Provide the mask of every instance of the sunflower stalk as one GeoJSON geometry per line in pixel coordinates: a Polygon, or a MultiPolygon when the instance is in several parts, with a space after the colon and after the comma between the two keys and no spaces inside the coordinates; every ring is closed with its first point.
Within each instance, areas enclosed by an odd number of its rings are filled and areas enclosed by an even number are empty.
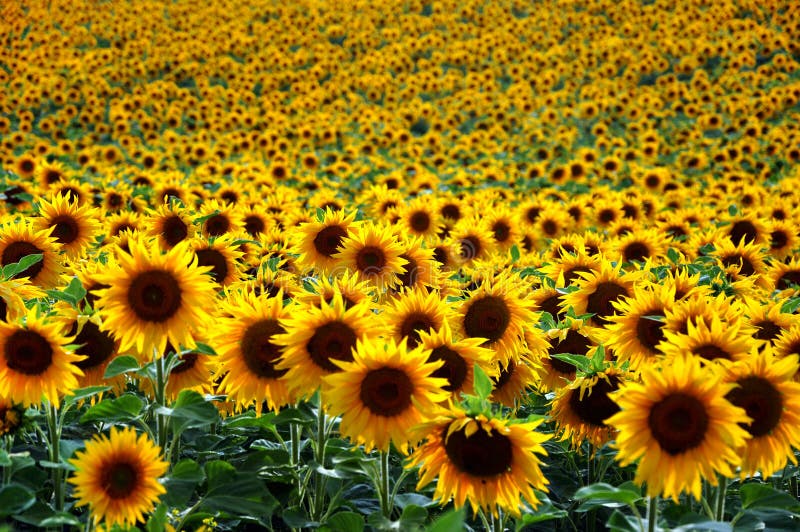
{"type": "Polygon", "coordinates": [[[52,470],[52,476],[54,495],[54,507],[57,512],[63,511],[64,501],[63,471],[60,467],[60,449],[61,427],[57,405],[48,402],[47,415],[49,438],[50,461],[55,465],[52,470]]]}
{"type": "MultiPolygon", "coordinates": [[[[320,402],[318,408],[318,413],[315,456],[317,464],[321,467],[325,468],[325,451],[327,441],[326,420],[326,415],[322,403],[322,399],[320,396],[320,402]]],[[[321,473],[317,472],[315,476],[315,487],[312,514],[313,519],[318,519],[321,515],[325,507],[324,501],[326,484],[326,479],[321,473]]]]}
{"type": "Polygon", "coordinates": [[[380,451],[380,474],[379,478],[380,482],[379,491],[381,507],[385,517],[390,518],[392,512],[393,500],[391,496],[393,494],[390,490],[390,466],[389,468],[390,451],[380,451]]]}
{"type": "Polygon", "coordinates": [[[715,508],[715,520],[720,521],[724,521],[725,505],[725,499],[727,488],[728,479],[721,476],[719,480],[719,484],[716,495],[715,508]]]}
{"type": "MultiPolygon", "coordinates": [[[[161,354],[154,348],[153,353],[155,369],[156,369],[155,396],[156,402],[158,406],[168,407],[165,402],[167,380],[168,376],[165,373],[165,362],[164,357],[158,356],[161,354]]],[[[162,451],[166,453],[166,447],[168,435],[168,420],[166,416],[162,414],[156,413],[157,439],[157,444],[161,447],[162,451]]]]}
{"type": "Polygon", "coordinates": [[[648,496],[647,517],[647,532],[655,532],[657,527],[658,509],[658,496],[648,496]]]}
{"type": "MultiPolygon", "coordinates": [[[[12,452],[13,442],[13,435],[9,434],[3,435],[3,448],[9,456],[12,452]]],[[[2,485],[4,486],[10,483],[11,477],[12,469],[11,465],[2,467],[2,485]]]]}

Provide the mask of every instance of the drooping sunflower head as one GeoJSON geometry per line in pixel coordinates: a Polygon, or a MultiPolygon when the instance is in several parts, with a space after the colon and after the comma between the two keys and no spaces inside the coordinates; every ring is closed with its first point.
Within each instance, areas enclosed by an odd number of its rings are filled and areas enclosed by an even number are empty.
{"type": "Polygon", "coordinates": [[[85,450],[76,452],[75,458],[69,460],[76,470],[68,480],[75,487],[73,496],[78,499],[77,506],[88,506],[95,524],[103,520],[109,525],[134,525],[145,520],[144,516],[154,509],[160,496],[167,490],[157,481],[167,471],[169,464],[161,459],[161,450],[144,434],[138,436],[132,428],[119,429],[112,427],[110,436],[96,435],[93,440],[85,442],[85,450]]]}
{"type": "Polygon", "coordinates": [[[339,251],[345,239],[358,224],[355,220],[356,212],[354,211],[347,215],[344,211],[327,209],[322,219],[302,224],[298,227],[295,251],[299,254],[298,263],[302,269],[313,270],[323,273],[329,273],[337,266],[337,259],[333,256],[339,251]]]}
{"type": "Polygon", "coordinates": [[[163,253],[156,241],[137,238],[130,241],[130,254],[120,254],[117,262],[104,273],[98,273],[95,277],[98,282],[109,287],[93,291],[99,296],[96,304],[103,322],[103,329],[111,332],[120,342],[120,350],[125,351],[133,348],[141,357],[150,358],[155,350],[162,354],[168,341],[174,346],[194,347],[196,332],[207,324],[210,319],[215,300],[215,286],[208,274],[210,268],[198,266],[196,257],[184,241],[168,251],[163,253]]]}
{"type": "Polygon", "coordinates": [[[403,248],[393,234],[391,228],[367,223],[358,227],[343,239],[338,252],[334,254],[334,258],[337,262],[336,268],[341,267],[358,275],[360,279],[371,282],[379,290],[396,286],[400,281],[400,277],[405,271],[405,266],[409,262],[402,258],[403,248]]]}
{"type": "Polygon", "coordinates": [[[76,364],[84,358],[65,350],[71,339],[62,334],[61,325],[56,322],[50,322],[38,315],[38,311],[35,306],[19,320],[11,323],[0,322],[0,396],[24,405],[38,405],[43,398],[54,404],[58,404],[61,396],[78,388],[78,378],[83,374],[76,364]]]}
{"type": "Polygon", "coordinates": [[[392,339],[373,338],[358,341],[352,362],[336,361],[341,370],[323,378],[323,396],[331,414],[342,416],[340,432],[358,444],[364,444],[367,452],[375,448],[388,452],[390,443],[405,453],[410,445],[417,442],[411,436],[411,429],[426,420],[430,412],[436,411],[436,404],[450,396],[443,389],[448,381],[431,376],[443,363],[429,361],[430,352],[421,348],[409,350],[405,341],[396,342],[392,339]]]}
{"type": "Polygon", "coordinates": [[[616,445],[618,450],[617,459],[625,466],[638,461],[635,482],[646,485],[648,495],[669,497],[676,501],[681,493],[688,492],[700,501],[702,480],[716,486],[718,474],[729,477],[733,475],[733,468],[741,461],[737,451],[745,444],[748,434],[739,424],[750,421],[744,410],[731,404],[725,397],[734,385],[722,383],[717,373],[701,366],[696,358],[681,356],[671,359],[670,363],[643,367],[641,373],[641,382],[628,381],[610,396],[622,409],[605,422],[617,430],[616,445]]]}
{"type": "Polygon", "coordinates": [[[458,409],[451,410],[419,426],[414,430],[425,442],[414,450],[407,467],[420,466],[418,489],[428,484],[438,476],[434,497],[442,503],[452,500],[457,508],[469,503],[474,513],[481,509],[496,516],[500,510],[519,517],[523,500],[535,507],[539,501],[534,490],[546,491],[547,480],[542,473],[540,455],[547,454],[542,444],[551,437],[534,430],[542,422],[514,423],[504,419],[489,419],[482,415],[470,416],[458,409]]]}
{"type": "Polygon", "coordinates": [[[465,337],[485,339],[484,346],[494,350],[500,363],[504,363],[521,350],[523,344],[525,328],[536,321],[536,315],[533,310],[535,304],[523,288],[527,285],[514,273],[505,273],[486,279],[476,288],[468,293],[466,298],[460,306],[456,320],[458,333],[465,337]]]}
{"type": "Polygon", "coordinates": [[[4,267],[19,262],[24,258],[31,255],[42,255],[42,259],[24,270],[14,275],[14,279],[26,277],[31,283],[44,289],[53,288],[59,284],[63,266],[63,262],[59,253],[60,247],[56,239],[51,236],[51,228],[37,230],[33,223],[22,221],[11,221],[0,227],[0,266],[4,267]]]}
{"type": "Polygon", "coordinates": [[[796,430],[800,423],[800,383],[793,381],[798,365],[798,355],[791,355],[776,359],[768,347],[760,352],[753,352],[748,358],[734,364],[727,371],[723,381],[736,384],[734,388],[727,393],[726,398],[734,405],[744,409],[751,422],[740,424],[751,436],[740,453],[742,460],[740,474],[742,478],[761,472],[762,478],[768,478],[776,471],[784,467],[789,460],[796,464],[793,448],[800,448],[800,433],[796,430]]]}

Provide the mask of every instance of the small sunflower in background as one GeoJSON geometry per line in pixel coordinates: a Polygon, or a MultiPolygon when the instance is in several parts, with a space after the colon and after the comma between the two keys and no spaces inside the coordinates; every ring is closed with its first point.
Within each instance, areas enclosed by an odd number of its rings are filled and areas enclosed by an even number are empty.
{"type": "Polygon", "coordinates": [[[10,323],[0,321],[0,396],[24,405],[39,405],[43,398],[55,405],[59,404],[61,396],[78,388],[78,378],[84,374],[76,364],[85,358],[74,354],[65,349],[72,339],[63,335],[60,323],[50,322],[38,315],[38,311],[35,306],[17,321],[10,323]]]}
{"type": "Polygon", "coordinates": [[[333,256],[339,252],[344,240],[359,223],[355,221],[356,211],[347,214],[342,211],[327,209],[321,220],[301,224],[298,228],[294,251],[299,254],[298,263],[303,269],[316,271],[322,273],[330,273],[337,265],[339,261],[333,256]]]}
{"type": "Polygon", "coordinates": [[[281,291],[274,297],[258,297],[253,292],[243,291],[238,293],[230,293],[221,304],[223,317],[211,332],[211,344],[220,356],[218,374],[224,376],[219,384],[219,390],[238,405],[243,406],[255,403],[257,412],[260,413],[262,403],[266,403],[270,409],[276,410],[292,401],[286,381],[282,380],[289,370],[277,368],[282,348],[274,340],[275,336],[287,332],[280,321],[290,316],[283,304],[283,295],[281,291]]]}
{"type": "Polygon", "coordinates": [[[452,315],[451,307],[434,292],[428,292],[423,289],[405,291],[385,304],[381,315],[386,325],[386,333],[397,341],[406,340],[410,348],[414,348],[420,343],[422,334],[440,330],[452,315]]]}
{"type": "Polygon", "coordinates": [[[740,477],[754,476],[760,471],[762,478],[768,478],[775,472],[783,468],[787,462],[797,463],[794,453],[800,446],[800,383],[793,380],[798,368],[798,355],[791,355],[776,359],[769,348],[761,352],[753,352],[748,358],[729,367],[723,379],[726,383],[734,383],[735,387],[727,393],[726,397],[733,405],[743,408],[751,421],[740,424],[751,435],[738,452],[742,458],[740,477]]]}
{"type": "Polygon", "coordinates": [[[210,270],[198,266],[196,257],[188,247],[188,243],[183,242],[163,253],[156,241],[137,238],[130,241],[130,255],[120,254],[118,262],[111,266],[108,272],[95,274],[96,281],[109,286],[95,291],[98,297],[96,306],[103,321],[103,329],[111,332],[120,342],[120,351],[126,351],[133,348],[145,360],[151,358],[154,352],[163,353],[168,342],[175,346],[194,347],[196,331],[206,325],[211,319],[215,301],[215,290],[213,281],[206,273],[210,270]]]}
{"type": "Polygon", "coordinates": [[[535,431],[541,422],[517,423],[504,418],[489,418],[482,414],[472,415],[454,407],[415,428],[416,438],[425,440],[410,456],[407,467],[420,467],[418,490],[437,479],[434,496],[442,505],[451,500],[457,508],[469,503],[474,513],[481,509],[495,516],[502,510],[519,518],[523,500],[535,508],[540,502],[534,490],[546,491],[548,482],[541,470],[542,461],[538,456],[547,454],[542,444],[550,439],[550,435],[535,431]]]}
{"type": "Polygon", "coordinates": [[[134,429],[112,427],[109,436],[97,435],[91,440],[85,442],[85,450],[76,452],[75,457],[69,460],[76,470],[67,481],[74,485],[73,496],[77,499],[76,506],[88,506],[95,526],[103,520],[107,525],[131,526],[145,520],[145,516],[154,510],[160,496],[167,491],[159,481],[170,465],[161,459],[161,449],[145,435],[137,435],[134,429]]]}
{"type": "Polygon", "coordinates": [[[428,351],[421,348],[409,349],[405,341],[396,342],[392,339],[375,339],[359,340],[353,354],[353,362],[335,361],[340,371],[323,378],[323,394],[331,415],[341,416],[340,433],[355,443],[364,445],[367,452],[373,449],[388,451],[391,444],[406,455],[410,445],[418,441],[410,431],[415,426],[426,420],[429,413],[435,410],[436,404],[446,399],[449,394],[443,390],[448,381],[431,376],[443,363],[430,361],[428,351]]]}
{"type": "Polygon", "coordinates": [[[740,461],[738,450],[744,446],[749,435],[743,427],[750,421],[743,409],[733,405],[725,397],[736,386],[732,383],[723,383],[717,373],[701,366],[698,360],[689,356],[676,356],[667,364],[642,367],[640,382],[626,382],[611,396],[621,410],[605,422],[619,432],[616,438],[617,460],[624,466],[637,462],[635,482],[645,485],[648,496],[665,496],[677,502],[681,493],[688,493],[700,501],[702,480],[717,486],[717,475],[731,477],[740,461]]]}

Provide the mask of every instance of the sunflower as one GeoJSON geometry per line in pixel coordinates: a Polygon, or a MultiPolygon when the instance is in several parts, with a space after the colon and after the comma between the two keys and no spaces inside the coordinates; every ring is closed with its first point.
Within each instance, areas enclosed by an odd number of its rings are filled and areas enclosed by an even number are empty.
{"type": "Polygon", "coordinates": [[[665,239],[656,229],[638,229],[630,233],[618,237],[611,246],[612,248],[611,256],[618,260],[629,263],[635,261],[641,262],[650,259],[661,259],[666,251],[667,247],[665,239]]]}
{"type": "Polygon", "coordinates": [[[788,297],[800,294],[800,258],[793,258],[786,262],[774,261],[766,270],[764,276],[766,278],[769,291],[777,291],[781,297],[788,297]]]}
{"type": "Polygon", "coordinates": [[[488,349],[481,347],[482,339],[468,338],[455,339],[449,324],[445,321],[439,329],[420,333],[419,346],[431,353],[428,357],[429,362],[443,361],[443,365],[431,373],[433,377],[447,379],[447,384],[442,388],[446,391],[450,392],[455,399],[459,398],[462,393],[473,394],[474,365],[478,364],[487,374],[492,375],[493,369],[493,352],[488,349]]]}
{"type": "Polygon", "coordinates": [[[561,257],[546,265],[540,268],[540,272],[544,274],[550,279],[555,282],[555,286],[562,287],[571,285],[580,279],[579,273],[588,273],[597,272],[601,270],[602,261],[599,257],[588,255],[582,250],[575,253],[565,253],[561,257]]]}
{"type": "Polygon", "coordinates": [[[324,376],[341,370],[333,361],[337,360],[349,362],[353,360],[352,352],[358,339],[377,337],[381,332],[380,327],[375,327],[375,318],[368,301],[360,302],[346,309],[343,298],[340,294],[335,294],[331,302],[321,302],[319,307],[292,306],[289,310],[289,315],[281,322],[287,333],[275,335],[271,341],[276,344],[282,346],[282,357],[276,366],[277,370],[288,370],[284,377],[292,393],[299,397],[311,395],[320,385],[324,376]]]}
{"type": "Polygon", "coordinates": [[[374,288],[368,281],[360,281],[356,273],[346,272],[342,275],[334,278],[322,277],[311,278],[304,282],[304,290],[297,295],[298,302],[317,307],[321,301],[330,303],[337,293],[341,294],[346,309],[362,301],[372,302],[375,298],[374,288]]]}
{"type": "Polygon", "coordinates": [[[613,350],[616,358],[619,362],[629,361],[631,370],[635,371],[641,366],[661,354],[658,346],[664,339],[663,327],[667,310],[674,304],[674,289],[671,287],[655,284],[636,286],[631,297],[626,297],[613,304],[618,313],[609,317],[607,326],[597,333],[600,341],[613,350]]]}
{"type": "Polygon", "coordinates": [[[404,233],[418,237],[430,237],[437,234],[443,225],[439,217],[436,201],[432,200],[430,195],[425,195],[414,199],[403,205],[398,206],[397,214],[400,218],[399,223],[404,233]]]}
{"type": "Polygon", "coordinates": [[[490,398],[493,401],[514,409],[527,398],[530,390],[538,387],[539,381],[537,363],[536,358],[526,353],[522,353],[510,359],[506,365],[496,363],[493,371],[485,371],[492,378],[493,388],[490,398]]]}
{"type": "Polygon", "coordinates": [[[11,322],[23,316],[27,310],[25,302],[33,299],[45,297],[46,293],[38,287],[31,284],[28,278],[22,278],[20,279],[0,279],[0,321],[11,322]]]}
{"type": "MultiPolygon", "coordinates": [[[[166,394],[171,400],[175,400],[183,389],[190,389],[202,394],[212,393],[213,389],[211,377],[214,373],[218,363],[217,357],[194,351],[183,351],[177,354],[177,362],[170,372],[166,388],[166,394]]],[[[164,353],[175,352],[174,348],[168,344],[164,353]]]]}
{"type": "Polygon", "coordinates": [[[586,438],[596,450],[615,437],[615,430],[607,425],[605,421],[621,409],[609,396],[618,389],[625,379],[624,373],[611,367],[602,372],[592,375],[577,377],[573,382],[559,390],[552,402],[550,415],[563,433],[561,440],[570,440],[574,448],[579,448],[586,438]]]}
{"type": "Polygon", "coordinates": [[[755,340],[746,328],[744,333],[742,327],[742,321],[724,322],[719,316],[713,315],[710,320],[701,317],[696,322],[688,321],[686,334],[676,333],[666,328],[662,329],[665,338],[657,347],[669,359],[689,353],[708,362],[716,362],[725,363],[746,358],[756,344],[755,340]]]}
{"type": "Polygon", "coordinates": [[[520,223],[513,212],[508,207],[495,207],[497,208],[487,209],[488,215],[486,222],[492,234],[495,245],[499,250],[508,250],[514,245],[520,242],[522,234],[520,223]]]}
{"type": "Polygon", "coordinates": [[[599,271],[578,274],[581,278],[574,283],[579,290],[563,295],[561,306],[565,310],[572,306],[577,316],[588,313],[592,314],[591,322],[595,325],[602,326],[609,322],[608,318],[615,313],[613,303],[621,301],[623,297],[632,296],[634,283],[643,277],[643,272],[621,272],[622,263],[616,265],[603,258],[599,271]]]}
{"type": "Polygon", "coordinates": [[[275,336],[287,332],[280,322],[289,315],[283,305],[283,295],[281,291],[274,297],[259,297],[251,292],[229,293],[222,305],[222,317],[214,329],[210,342],[219,355],[219,374],[224,376],[218,388],[241,407],[256,401],[256,410],[260,413],[262,403],[266,402],[269,408],[276,411],[293,400],[286,383],[282,378],[287,373],[287,369],[277,369],[276,364],[281,355],[281,347],[273,341],[275,336]]]}
{"type": "Polygon", "coordinates": [[[189,348],[195,347],[196,331],[210,321],[215,299],[215,290],[213,281],[207,274],[210,270],[198,266],[196,257],[191,251],[186,242],[182,242],[163,254],[156,241],[137,238],[130,241],[130,255],[120,254],[118,263],[111,265],[108,272],[94,275],[98,283],[107,284],[109,288],[94,290],[98,297],[96,304],[103,322],[103,330],[109,330],[120,342],[120,351],[126,351],[134,347],[138,354],[146,359],[154,352],[163,353],[168,341],[174,346],[189,348]]]}
{"type": "Polygon", "coordinates": [[[552,356],[565,354],[582,355],[588,356],[589,352],[598,345],[589,336],[589,328],[584,321],[567,317],[561,322],[557,328],[547,331],[547,335],[550,340],[550,346],[546,352],[541,352],[534,355],[536,364],[532,367],[538,376],[538,385],[541,391],[546,392],[557,390],[565,386],[576,377],[576,366],[552,356]]]}
{"type": "Polygon", "coordinates": [[[299,255],[298,263],[303,269],[315,270],[322,273],[331,272],[337,265],[338,261],[334,256],[339,250],[345,239],[359,223],[355,222],[356,210],[347,215],[343,211],[327,209],[324,214],[322,220],[305,223],[298,226],[295,252],[299,255]]]}
{"type": "Polygon", "coordinates": [[[744,410],[729,403],[725,397],[735,386],[721,382],[717,374],[704,368],[692,357],[679,356],[672,359],[669,364],[642,367],[641,382],[628,381],[610,396],[622,410],[605,421],[618,432],[616,439],[617,459],[623,467],[638,461],[634,482],[646,484],[647,495],[671,497],[677,504],[679,495],[684,492],[691,493],[696,500],[700,500],[702,479],[716,486],[718,474],[728,477],[733,476],[733,468],[741,461],[737,451],[745,445],[748,434],[740,425],[749,421],[744,410]]]}
{"type": "Polygon", "coordinates": [[[746,359],[731,366],[723,380],[736,385],[725,397],[734,405],[743,408],[751,421],[740,425],[752,436],[738,453],[742,458],[740,473],[742,478],[761,472],[762,478],[768,478],[786,465],[787,460],[797,463],[793,449],[800,448],[800,383],[793,381],[798,365],[798,355],[792,355],[777,359],[768,349],[763,352],[754,352],[746,359]]]}
{"type": "Polygon", "coordinates": [[[423,242],[420,238],[406,237],[399,237],[398,239],[403,251],[399,257],[407,261],[403,267],[405,271],[399,275],[399,286],[395,288],[399,290],[433,286],[436,286],[440,281],[438,273],[440,269],[438,261],[434,257],[434,250],[423,247],[423,242]]]}
{"type": "Polygon", "coordinates": [[[468,500],[473,511],[483,510],[497,517],[501,509],[519,518],[523,499],[535,508],[540,503],[534,490],[546,491],[547,480],[541,470],[541,461],[537,455],[547,455],[543,445],[552,436],[535,431],[542,421],[518,423],[505,419],[489,419],[483,415],[473,416],[453,407],[449,411],[417,427],[414,432],[425,442],[413,451],[406,468],[420,466],[417,491],[438,477],[434,497],[443,505],[452,499],[456,508],[463,507],[468,500]]]}
{"type": "Polygon", "coordinates": [[[407,290],[390,300],[385,306],[381,315],[386,324],[386,333],[397,341],[406,340],[410,348],[416,347],[420,342],[420,334],[438,330],[446,323],[451,313],[450,307],[436,292],[428,292],[422,288],[413,290],[407,290]]]}
{"type": "Polygon", "coordinates": [[[443,364],[429,361],[429,351],[418,348],[409,350],[404,340],[398,343],[391,339],[368,339],[358,341],[351,362],[335,360],[341,371],[324,377],[322,392],[331,415],[341,416],[340,433],[358,444],[363,444],[367,453],[376,448],[385,452],[389,450],[391,442],[400,451],[407,455],[409,446],[419,441],[410,437],[411,428],[426,420],[428,412],[433,411],[436,403],[446,400],[449,394],[442,389],[447,383],[446,379],[432,377],[432,373],[443,364]]]}
{"type": "Polygon", "coordinates": [[[76,452],[75,458],[69,460],[76,470],[67,481],[75,486],[73,495],[77,500],[76,506],[89,506],[95,525],[103,519],[109,525],[134,525],[145,520],[145,515],[154,509],[160,496],[167,491],[158,480],[167,471],[169,464],[161,459],[161,449],[144,434],[138,436],[132,428],[118,429],[112,426],[110,436],[96,435],[93,440],[85,442],[85,450],[76,452]]]}
{"type": "Polygon", "coordinates": [[[357,274],[361,280],[366,280],[372,282],[380,290],[393,287],[400,282],[400,277],[405,271],[404,266],[409,262],[402,258],[403,249],[392,233],[390,228],[367,223],[357,227],[347,236],[343,240],[340,246],[340,251],[332,256],[337,262],[337,267],[341,267],[357,274]]]}
{"type": "Polygon", "coordinates": [[[12,401],[0,397],[0,437],[4,437],[8,435],[14,435],[23,424],[25,408],[22,405],[13,403],[12,401]]]}
{"type": "Polygon", "coordinates": [[[151,213],[147,220],[145,232],[150,236],[158,238],[159,243],[164,250],[170,249],[182,241],[192,238],[196,231],[196,227],[192,223],[189,210],[184,207],[177,201],[174,200],[169,204],[160,205],[155,212],[151,213]]]}
{"type": "Polygon", "coordinates": [[[241,225],[241,221],[239,213],[235,206],[220,202],[212,199],[203,203],[198,211],[200,221],[200,229],[202,234],[207,237],[220,237],[227,234],[237,232],[241,225]]]}
{"type": "Polygon", "coordinates": [[[726,233],[731,243],[735,245],[744,244],[754,244],[759,248],[768,241],[768,233],[766,224],[755,212],[751,213],[740,212],[731,216],[727,216],[722,220],[728,223],[726,233]]]}
{"type": "Polygon", "coordinates": [[[747,277],[752,277],[760,282],[758,284],[765,284],[759,277],[764,273],[766,266],[764,261],[766,257],[765,253],[761,249],[761,245],[754,243],[747,243],[743,240],[736,244],[731,243],[728,239],[723,239],[715,244],[715,250],[711,255],[717,258],[720,267],[724,270],[731,281],[735,281],[747,277]]]}
{"type": "Polygon", "coordinates": [[[773,345],[776,340],[783,332],[788,330],[800,322],[800,315],[781,312],[783,301],[761,301],[753,299],[746,299],[741,304],[742,309],[754,331],[753,336],[759,344],[766,344],[773,345]]]}
{"type": "Polygon", "coordinates": [[[79,378],[79,387],[86,387],[106,384],[104,377],[105,370],[111,361],[118,353],[119,343],[106,331],[101,330],[102,323],[98,314],[85,315],[80,313],[75,308],[68,304],[61,302],[53,306],[57,316],[54,321],[61,323],[64,336],[72,338],[71,343],[76,346],[74,353],[85,358],[74,364],[84,373],[79,378]]]}
{"type": "Polygon", "coordinates": [[[464,264],[477,259],[483,259],[490,255],[494,250],[494,242],[493,233],[482,218],[464,218],[455,225],[450,233],[449,238],[453,243],[455,251],[454,255],[457,262],[464,264]]]}
{"type": "Polygon", "coordinates": [[[240,260],[243,254],[233,246],[234,237],[228,233],[222,236],[208,240],[200,238],[195,238],[189,241],[197,259],[197,267],[210,267],[210,275],[214,283],[224,288],[237,281],[241,276],[240,260]]]}
{"type": "Polygon", "coordinates": [[[460,306],[456,320],[458,333],[465,337],[486,339],[483,346],[494,350],[499,362],[504,364],[522,348],[523,344],[525,327],[537,322],[537,316],[533,309],[534,303],[524,291],[525,285],[516,274],[503,272],[499,275],[483,281],[477,288],[468,293],[467,297],[460,306]]]}
{"type": "Polygon", "coordinates": [[[792,252],[800,246],[800,229],[795,221],[785,220],[770,220],[767,225],[767,232],[769,240],[768,254],[772,257],[781,260],[791,257],[792,252]]]}
{"type": "Polygon", "coordinates": [[[54,237],[50,236],[51,229],[37,230],[32,223],[24,222],[10,222],[0,228],[0,266],[4,267],[10,264],[17,263],[26,256],[31,255],[42,254],[41,260],[13,276],[14,279],[25,277],[33,284],[44,289],[53,288],[59,284],[63,266],[59,251],[59,245],[54,237]]]}
{"type": "Polygon", "coordinates": [[[74,258],[79,256],[91,245],[100,228],[95,209],[88,204],[81,206],[68,200],[66,196],[57,195],[50,201],[40,200],[38,205],[39,211],[39,217],[34,218],[33,225],[35,230],[46,230],[52,227],[50,234],[58,243],[67,256],[74,258]]]}
{"type": "Polygon", "coordinates": [[[45,397],[51,404],[59,404],[59,396],[78,388],[78,378],[83,374],[76,364],[84,358],[67,351],[65,347],[72,340],[62,335],[60,324],[47,322],[34,307],[19,320],[11,323],[0,322],[0,392],[0,396],[25,405],[38,405],[45,397]]]}

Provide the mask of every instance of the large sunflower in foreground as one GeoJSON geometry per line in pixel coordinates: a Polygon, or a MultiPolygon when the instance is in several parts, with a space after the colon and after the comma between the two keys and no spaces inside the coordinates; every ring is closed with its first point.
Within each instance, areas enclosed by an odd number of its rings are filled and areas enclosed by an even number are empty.
{"type": "Polygon", "coordinates": [[[333,255],[337,262],[336,268],[340,267],[357,274],[361,280],[370,281],[380,290],[397,285],[408,261],[402,258],[403,249],[393,234],[390,228],[371,224],[365,224],[357,227],[346,237],[342,241],[339,252],[333,255]]]}
{"type": "Polygon", "coordinates": [[[680,494],[687,491],[700,501],[702,479],[716,486],[718,474],[729,477],[733,475],[733,468],[740,460],[737,450],[745,445],[748,434],[740,425],[749,422],[744,410],[731,404],[725,397],[735,385],[723,383],[713,371],[702,367],[696,358],[689,356],[678,356],[660,367],[646,366],[641,369],[641,382],[627,382],[611,395],[622,410],[604,422],[619,431],[616,439],[617,457],[623,467],[638,461],[635,479],[637,483],[646,483],[648,495],[669,497],[677,502],[680,494]]]}
{"type": "Polygon", "coordinates": [[[404,339],[399,344],[393,340],[373,339],[358,342],[353,354],[353,362],[335,361],[342,371],[323,378],[323,395],[332,415],[341,416],[340,433],[358,444],[363,444],[368,452],[376,448],[382,451],[388,451],[391,443],[403,453],[407,453],[409,445],[417,442],[411,437],[410,430],[427,419],[427,414],[435,409],[435,404],[446,399],[449,394],[443,390],[447,380],[433,377],[432,373],[442,364],[429,361],[429,351],[420,348],[409,350],[404,339]]]}
{"type": "Polygon", "coordinates": [[[167,490],[157,481],[168,470],[168,463],[161,460],[161,450],[143,434],[138,436],[132,428],[119,429],[112,427],[110,437],[96,435],[94,439],[86,442],[85,451],[76,452],[75,458],[68,460],[77,469],[68,481],[75,486],[73,494],[78,500],[76,506],[88,505],[95,524],[103,519],[107,524],[132,525],[145,520],[145,515],[154,509],[159,497],[167,490]]]}
{"type": "Polygon", "coordinates": [[[340,367],[335,364],[335,360],[349,362],[353,360],[352,352],[356,345],[357,340],[367,337],[377,337],[380,333],[380,327],[374,326],[377,319],[366,300],[347,308],[341,295],[336,293],[330,303],[321,300],[318,307],[296,305],[289,309],[289,316],[281,322],[287,333],[274,335],[270,341],[283,347],[283,354],[276,367],[280,370],[286,370],[285,379],[291,391],[299,397],[313,393],[321,385],[323,376],[340,371],[340,367]]]}
{"type": "Polygon", "coordinates": [[[222,318],[214,329],[211,344],[219,355],[219,373],[225,375],[218,388],[241,407],[255,401],[259,412],[264,401],[269,408],[275,410],[289,403],[291,399],[287,385],[281,378],[287,373],[287,369],[277,369],[276,364],[281,355],[281,347],[273,341],[274,335],[287,332],[279,321],[289,316],[283,306],[283,295],[280,291],[276,297],[258,297],[250,290],[230,295],[222,305],[222,318]]]}
{"type": "Polygon", "coordinates": [[[742,458],[741,477],[753,475],[759,470],[763,478],[767,478],[785,466],[788,460],[796,464],[793,448],[800,448],[800,384],[792,380],[798,366],[798,356],[792,355],[776,360],[768,349],[760,353],[754,352],[745,360],[730,367],[723,380],[737,384],[735,388],[729,391],[726,397],[733,404],[744,409],[752,421],[742,425],[751,437],[739,451],[742,458]]]}
{"type": "Polygon", "coordinates": [[[434,495],[443,505],[452,499],[456,507],[462,507],[468,501],[475,513],[480,508],[496,516],[501,509],[519,518],[523,498],[535,508],[539,501],[533,489],[545,491],[548,483],[540,468],[541,462],[538,455],[547,455],[542,443],[550,439],[550,435],[540,433],[535,430],[541,421],[513,424],[504,419],[488,419],[482,415],[472,417],[459,410],[452,410],[416,428],[414,433],[427,440],[412,453],[407,467],[420,466],[418,490],[438,477],[434,495]]]}
{"type": "Polygon", "coordinates": [[[196,330],[208,322],[215,304],[215,282],[207,275],[208,269],[199,267],[195,256],[184,241],[163,254],[156,240],[149,241],[138,238],[130,240],[130,255],[121,253],[116,264],[107,272],[94,276],[98,282],[110,287],[94,291],[99,296],[96,305],[103,320],[103,330],[110,330],[120,342],[120,350],[125,351],[134,347],[140,356],[151,358],[154,349],[159,353],[163,353],[168,341],[174,346],[194,347],[196,330]]]}
{"type": "Polygon", "coordinates": [[[38,405],[43,397],[53,404],[59,404],[59,396],[78,388],[78,377],[83,374],[76,364],[84,358],[67,352],[65,346],[71,339],[62,335],[60,323],[49,323],[37,315],[37,307],[28,311],[25,317],[14,323],[0,322],[0,397],[4,397],[25,405],[38,405]]]}
{"type": "Polygon", "coordinates": [[[61,272],[63,268],[62,259],[59,254],[60,249],[56,239],[50,236],[50,228],[38,230],[31,223],[23,222],[12,222],[5,225],[0,230],[0,267],[20,262],[25,256],[42,254],[41,260],[13,276],[13,278],[29,278],[31,283],[44,289],[53,288],[59,284],[61,272]]]}

